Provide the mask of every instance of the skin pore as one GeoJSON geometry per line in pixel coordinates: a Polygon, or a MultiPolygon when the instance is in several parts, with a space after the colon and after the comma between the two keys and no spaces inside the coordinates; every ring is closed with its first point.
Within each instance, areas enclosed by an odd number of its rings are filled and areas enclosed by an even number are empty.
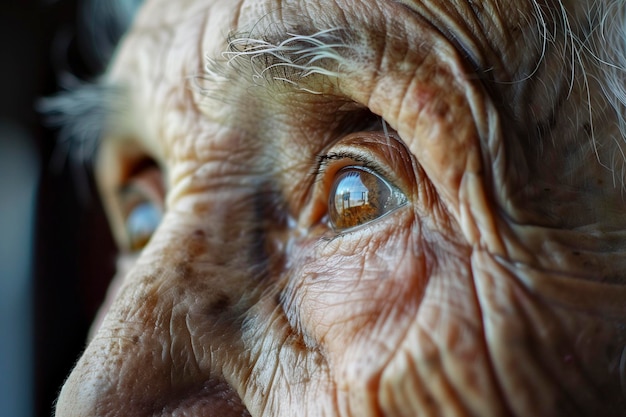
{"type": "Polygon", "coordinates": [[[96,175],[121,253],[120,269],[87,348],[60,393],[56,416],[620,416],[626,408],[626,314],[623,164],[622,104],[616,91],[620,50],[593,49],[611,33],[610,5],[587,1],[395,1],[147,0],[118,50],[103,83],[117,91],[97,154],[96,175]],[[151,216],[162,216],[155,230],[128,222],[142,202],[151,216]],[[351,216],[338,219],[330,204],[351,216]]]}

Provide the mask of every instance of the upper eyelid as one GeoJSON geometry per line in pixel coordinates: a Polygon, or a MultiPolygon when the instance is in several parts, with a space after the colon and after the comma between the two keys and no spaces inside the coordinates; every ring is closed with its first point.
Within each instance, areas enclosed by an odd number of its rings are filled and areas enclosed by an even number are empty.
{"type": "Polygon", "coordinates": [[[142,194],[141,188],[136,185],[133,181],[129,181],[122,184],[117,187],[116,193],[120,198],[125,199],[133,195],[142,194]]]}
{"type": "Polygon", "coordinates": [[[393,172],[392,167],[387,167],[379,162],[373,157],[368,155],[364,152],[360,152],[345,150],[334,152],[330,152],[325,154],[321,154],[317,156],[318,163],[314,175],[316,179],[321,180],[326,172],[328,167],[333,161],[350,160],[370,170],[377,175],[391,182],[394,187],[397,187],[396,177],[393,172]]]}
{"type": "Polygon", "coordinates": [[[133,188],[142,188],[135,184],[136,181],[153,171],[158,172],[162,180],[163,177],[163,167],[153,158],[143,153],[139,156],[125,158],[124,166],[118,180],[117,189],[118,193],[124,192],[133,188]]]}
{"type": "Polygon", "coordinates": [[[372,158],[362,153],[345,151],[340,151],[338,152],[333,152],[318,155],[317,159],[318,161],[317,166],[316,175],[320,175],[324,173],[327,167],[332,161],[345,160],[351,160],[361,164],[365,167],[370,169],[379,175],[384,176],[386,175],[385,170],[372,158]]]}
{"type": "Polygon", "coordinates": [[[132,182],[129,182],[118,187],[117,194],[118,207],[124,219],[134,207],[143,202],[151,201],[150,197],[138,186],[132,182]]]}

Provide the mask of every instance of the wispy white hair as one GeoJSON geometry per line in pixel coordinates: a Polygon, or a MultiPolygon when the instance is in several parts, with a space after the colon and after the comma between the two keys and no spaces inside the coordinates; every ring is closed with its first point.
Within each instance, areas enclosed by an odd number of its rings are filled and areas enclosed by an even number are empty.
{"type": "MultiPolygon", "coordinates": [[[[113,112],[122,110],[115,107],[124,102],[120,99],[121,93],[120,89],[101,83],[82,80],[66,69],[62,69],[58,75],[61,91],[53,96],[40,99],[37,104],[37,108],[44,116],[46,124],[59,129],[57,145],[52,163],[54,168],[59,168],[69,157],[78,162],[90,162],[106,124],[110,119],[113,112]]],[[[121,38],[130,26],[139,6],[144,0],[83,0],[80,4],[78,25],[76,38],[80,45],[81,59],[85,60],[95,72],[94,77],[98,77],[100,72],[105,70],[121,38]]]]}
{"type": "Polygon", "coordinates": [[[543,51],[558,50],[562,55],[561,67],[570,72],[570,89],[579,88],[585,92],[586,102],[580,103],[581,109],[586,109],[593,149],[599,162],[613,172],[615,185],[625,186],[626,177],[626,0],[533,0],[544,44],[543,51]],[[612,129],[607,129],[607,123],[613,125],[612,129]]]}
{"type": "Polygon", "coordinates": [[[307,78],[313,75],[321,75],[327,78],[333,78],[338,76],[339,70],[345,61],[346,50],[350,48],[339,35],[343,30],[339,28],[325,29],[309,35],[302,34],[288,33],[286,38],[273,42],[265,39],[252,37],[245,33],[232,34],[229,38],[227,50],[217,59],[207,56],[204,76],[214,83],[233,82],[232,76],[244,77],[246,81],[252,85],[268,87],[281,84],[287,84],[299,90],[315,94],[321,93],[312,89],[307,85],[307,78]]]}

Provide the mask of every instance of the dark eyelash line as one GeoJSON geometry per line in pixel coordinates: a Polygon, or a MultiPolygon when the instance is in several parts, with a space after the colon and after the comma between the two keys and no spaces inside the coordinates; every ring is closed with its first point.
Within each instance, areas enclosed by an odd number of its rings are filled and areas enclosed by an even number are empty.
{"type": "MultiPolygon", "coordinates": [[[[383,178],[388,177],[388,172],[382,168],[380,164],[372,158],[362,153],[343,151],[333,152],[322,154],[317,155],[317,166],[313,173],[314,178],[319,181],[323,178],[326,166],[328,166],[331,162],[346,159],[351,160],[358,164],[362,167],[383,178]]],[[[350,233],[354,230],[353,229],[346,231],[334,231],[331,236],[320,236],[320,242],[324,242],[329,243],[350,233]]]]}
{"type": "Polygon", "coordinates": [[[375,173],[381,176],[385,176],[384,172],[385,172],[375,160],[363,154],[342,151],[340,152],[333,152],[326,154],[321,154],[317,156],[317,163],[316,168],[313,173],[314,177],[318,177],[324,173],[325,168],[330,162],[345,159],[349,159],[361,164],[375,173]]]}

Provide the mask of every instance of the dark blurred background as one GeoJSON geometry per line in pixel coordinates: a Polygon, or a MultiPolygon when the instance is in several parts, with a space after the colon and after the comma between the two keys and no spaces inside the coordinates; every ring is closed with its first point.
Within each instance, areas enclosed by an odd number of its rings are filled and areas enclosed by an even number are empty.
{"type": "Polygon", "coordinates": [[[77,0],[0,0],[0,311],[0,416],[13,417],[50,416],[53,412],[53,404],[62,383],[84,347],[87,330],[113,273],[115,254],[102,209],[96,195],[89,168],[83,163],[64,159],[63,148],[56,143],[54,128],[46,127],[36,109],[37,98],[53,94],[69,81],[77,79],[91,80],[103,71],[103,61],[93,57],[84,29],[99,24],[79,17],[82,6],[77,0]]]}

